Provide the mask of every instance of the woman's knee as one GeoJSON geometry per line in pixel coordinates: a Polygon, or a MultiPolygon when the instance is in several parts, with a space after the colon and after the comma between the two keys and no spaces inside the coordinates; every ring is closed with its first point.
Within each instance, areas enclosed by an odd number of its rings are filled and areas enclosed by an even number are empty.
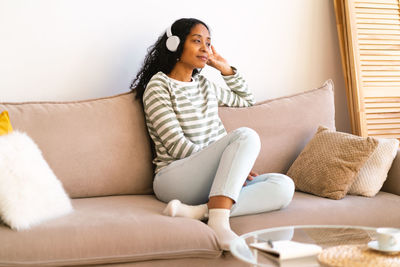
{"type": "Polygon", "coordinates": [[[195,184],[194,187],[190,188],[194,190],[190,190],[182,184],[174,182],[169,179],[165,179],[165,177],[158,177],[156,176],[153,182],[153,190],[156,197],[159,200],[166,203],[174,199],[178,199],[183,203],[190,205],[197,205],[207,203],[208,199],[208,191],[199,189],[195,184]]]}
{"type": "Polygon", "coordinates": [[[160,187],[159,182],[157,178],[158,177],[156,177],[153,182],[153,191],[157,199],[166,203],[170,201],[170,199],[163,194],[163,192],[160,187]]]}
{"type": "Polygon", "coordinates": [[[280,198],[282,202],[282,208],[283,208],[289,205],[293,198],[294,193],[295,189],[295,185],[292,179],[288,176],[283,174],[277,173],[270,173],[269,176],[269,182],[273,182],[276,186],[277,193],[280,195],[280,198]]]}
{"type": "Polygon", "coordinates": [[[251,146],[254,149],[258,151],[259,151],[261,147],[261,143],[260,138],[257,132],[254,130],[250,128],[246,127],[241,127],[233,131],[239,135],[239,140],[248,142],[251,146]]]}
{"type": "Polygon", "coordinates": [[[174,199],[178,199],[182,201],[179,196],[180,195],[176,194],[173,190],[170,189],[174,188],[174,183],[173,181],[169,181],[168,177],[161,177],[157,174],[154,179],[153,184],[153,191],[157,199],[165,203],[167,203],[172,200],[174,199]]]}

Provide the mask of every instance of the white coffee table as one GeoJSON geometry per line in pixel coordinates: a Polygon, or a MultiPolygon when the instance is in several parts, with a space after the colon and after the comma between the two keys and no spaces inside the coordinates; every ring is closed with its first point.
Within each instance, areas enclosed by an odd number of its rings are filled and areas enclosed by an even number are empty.
{"type": "Polygon", "coordinates": [[[238,259],[249,264],[251,266],[324,266],[320,265],[316,256],[305,258],[299,258],[285,261],[280,263],[271,259],[262,252],[246,245],[257,242],[263,242],[268,240],[275,241],[288,240],[319,245],[324,249],[341,245],[366,245],[371,241],[376,239],[376,228],[371,227],[324,225],[305,225],[301,226],[293,226],[270,228],[252,232],[242,235],[231,244],[231,253],[238,259]]]}

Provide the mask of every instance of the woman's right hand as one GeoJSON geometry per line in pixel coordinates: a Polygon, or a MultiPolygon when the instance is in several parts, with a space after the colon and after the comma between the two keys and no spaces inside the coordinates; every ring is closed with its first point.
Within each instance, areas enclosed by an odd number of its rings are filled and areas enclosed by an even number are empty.
{"type": "Polygon", "coordinates": [[[207,64],[208,65],[220,71],[222,75],[226,76],[235,74],[234,73],[234,72],[232,69],[232,68],[224,58],[219,54],[217,52],[214,47],[214,46],[211,45],[211,49],[212,53],[209,53],[209,58],[207,64]]]}
{"type": "Polygon", "coordinates": [[[247,178],[246,181],[245,181],[243,186],[246,186],[247,185],[247,181],[252,181],[254,178],[255,177],[259,175],[259,174],[256,173],[252,171],[250,171],[250,173],[247,178]]]}

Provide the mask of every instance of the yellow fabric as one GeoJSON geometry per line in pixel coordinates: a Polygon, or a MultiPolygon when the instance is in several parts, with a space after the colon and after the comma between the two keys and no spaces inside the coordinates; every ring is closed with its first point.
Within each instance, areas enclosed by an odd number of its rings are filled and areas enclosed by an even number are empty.
{"type": "Polygon", "coordinates": [[[7,134],[13,131],[13,129],[9,119],[9,115],[7,111],[3,111],[0,115],[0,136],[3,135],[7,134]]]}

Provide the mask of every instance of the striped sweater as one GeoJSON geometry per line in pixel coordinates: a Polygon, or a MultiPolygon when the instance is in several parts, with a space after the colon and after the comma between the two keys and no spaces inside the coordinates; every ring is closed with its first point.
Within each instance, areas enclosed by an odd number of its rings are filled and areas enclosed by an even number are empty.
{"type": "Polygon", "coordinates": [[[248,89],[247,83],[236,70],[234,75],[226,76],[222,76],[229,88],[223,88],[211,82],[201,75],[196,75],[191,82],[185,82],[179,81],[169,78],[166,74],[159,72],[152,77],[147,86],[143,96],[143,101],[147,127],[150,135],[155,144],[156,156],[153,162],[156,166],[156,173],[164,167],[176,160],[185,158],[192,154],[201,150],[222,137],[226,135],[226,131],[218,115],[218,105],[223,105],[233,107],[245,107],[253,105],[255,103],[253,95],[248,89]]]}

